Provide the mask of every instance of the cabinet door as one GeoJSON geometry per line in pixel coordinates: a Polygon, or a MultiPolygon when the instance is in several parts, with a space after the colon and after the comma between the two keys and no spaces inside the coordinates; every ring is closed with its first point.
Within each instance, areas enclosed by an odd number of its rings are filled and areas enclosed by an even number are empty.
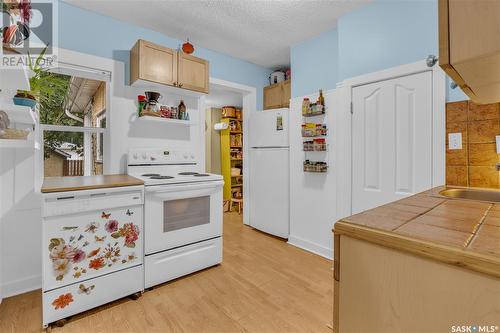
{"type": "Polygon", "coordinates": [[[291,81],[289,80],[285,80],[287,81],[282,82],[282,101],[281,103],[282,107],[289,107],[290,103],[291,93],[291,81]]]}
{"type": "Polygon", "coordinates": [[[168,85],[174,85],[177,81],[177,58],[176,51],[145,41],[140,40],[139,62],[139,78],[145,80],[168,85]]]}
{"type": "Polygon", "coordinates": [[[178,74],[177,83],[180,88],[192,90],[201,92],[208,93],[209,89],[209,65],[208,61],[193,56],[178,52],[178,74]]]}
{"type": "Polygon", "coordinates": [[[282,104],[282,90],[283,88],[281,83],[277,83],[279,84],[275,84],[265,87],[264,88],[264,109],[269,109],[280,108],[282,104]]]}

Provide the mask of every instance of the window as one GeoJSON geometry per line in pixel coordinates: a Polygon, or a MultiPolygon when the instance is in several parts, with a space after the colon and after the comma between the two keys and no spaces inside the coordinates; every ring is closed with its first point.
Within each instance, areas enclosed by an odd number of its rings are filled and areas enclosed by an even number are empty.
{"type": "Polygon", "coordinates": [[[70,71],[62,67],[42,74],[46,80],[49,89],[45,89],[39,99],[39,112],[44,145],[43,151],[44,167],[44,177],[65,176],[100,175],[103,173],[104,151],[107,129],[106,113],[108,84],[107,76],[103,72],[89,73],[89,69],[75,70],[76,66],[72,66],[70,71]]]}
{"type": "MultiPolygon", "coordinates": [[[[101,163],[103,162],[104,139],[104,133],[101,132],[96,134],[96,143],[95,147],[96,151],[96,162],[101,163]]],[[[106,128],[106,115],[105,111],[99,114],[96,119],[96,124],[98,128],[106,128]]]]}

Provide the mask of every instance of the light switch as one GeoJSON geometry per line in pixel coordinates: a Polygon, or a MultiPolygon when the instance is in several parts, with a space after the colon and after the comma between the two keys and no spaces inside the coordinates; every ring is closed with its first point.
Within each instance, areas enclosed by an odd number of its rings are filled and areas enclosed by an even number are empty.
{"type": "Polygon", "coordinates": [[[496,148],[497,154],[500,154],[500,135],[497,135],[496,138],[496,148]]]}
{"type": "Polygon", "coordinates": [[[449,133],[448,136],[448,149],[453,150],[458,150],[462,149],[462,134],[460,133],[449,133]]]}

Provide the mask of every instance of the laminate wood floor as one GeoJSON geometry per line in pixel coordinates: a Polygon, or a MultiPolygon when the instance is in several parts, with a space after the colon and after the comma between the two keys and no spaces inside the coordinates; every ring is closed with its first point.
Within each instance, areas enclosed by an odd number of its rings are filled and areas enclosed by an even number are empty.
{"type": "MultiPolygon", "coordinates": [[[[331,325],[333,308],[333,285],[332,262],[323,258],[294,247],[279,239],[264,234],[242,224],[241,216],[234,213],[226,213],[224,220],[224,255],[222,264],[156,287],[137,300],[123,299],[73,317],[61,328],[52,328],[54,333],[73,332],[245,332],[331,332],[327,325],[331,325]]],[[[0,306],[0,332],[41,332],[41,299],[40,290],[5,299],[0,306]]]]}

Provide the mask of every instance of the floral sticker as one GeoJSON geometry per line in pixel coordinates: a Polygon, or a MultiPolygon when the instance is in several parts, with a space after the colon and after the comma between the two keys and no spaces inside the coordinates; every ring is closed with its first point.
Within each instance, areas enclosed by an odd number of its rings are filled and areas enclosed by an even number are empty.
{"type": "Polygon", "coordinates": [[[101,248],[100,247],[96,249],[90,252],[89,251],[88,257],[90,258],[95,256],[99,253],[101,248]]]}
{"type": "Polygon", "coordinates": [[[107,264],[110,266],[116,262],[117,262],[121,255],[120,252],[121,250],[117,242],[113,245],[109,244],[108,245],[104,250],[103,253],[103,257],[107,264]]]}
{"type": "MultiPolygon", "coordinates": [[[[62,231],[69,232],[65,238],[51,238],[48,247],[49,252],[48,255],[51,261],[53,267],[53,271],[56,281],[62,281],[66,275],[76,279],[82,278],[92,270],[97,270],[119,264],[125,264],[133,261],[137,259],[136,254],[126,248],[136,248],[136,242],[139,238],[140,231],[138,226],[131,223],[126,223],[122,224],[116,219],[111,219],[111,213],[102,212],[101,217],[107,220],[102,222],[91,222],[84,227],[80,227],[70,226],[62,227],[62,231]]],[[[132,216],[133,212],[128,209],[125,215],[132,216]]]]}
{"type": "Polygon", "coordinates": [[[85,232],[94,233],[96,232],[99,227],[99,223],[95,222],[91,222],[93,223],[88,224],[85,229],[85,232]]]}
{"type": "Polygon", "coordinates": [[[118,226],[119,224],[117,220],[109,220],[105,225],[105,229],[108,233],[112,233],[117,231],[118,230],[118,226]]]}
{"type": "Polygon", "coordinates": [[[60,295],[59,297],[52,302],[52,304],[56,310],[64,308],[74,301],[71,293],[67,293],[67,294],[60,295]]]}
{"type": "Polygon", "coordinates": [[[105,266],[104,258],[102,257],[97,257],[97,258],[90,260],[89,264],[89,268],[92,269],[98,270],[103,267],[105,266]]]}
{"type": "Polygon", "coordinates": [[[124,246],[131,248],[135,248],[135,241],[138,240],[138,236],[140,232],[138,227],[132,223],[125,223],[118,231],[111,234],[112,237],[116,239],[116,238],[125,237],[124,246]]]}

